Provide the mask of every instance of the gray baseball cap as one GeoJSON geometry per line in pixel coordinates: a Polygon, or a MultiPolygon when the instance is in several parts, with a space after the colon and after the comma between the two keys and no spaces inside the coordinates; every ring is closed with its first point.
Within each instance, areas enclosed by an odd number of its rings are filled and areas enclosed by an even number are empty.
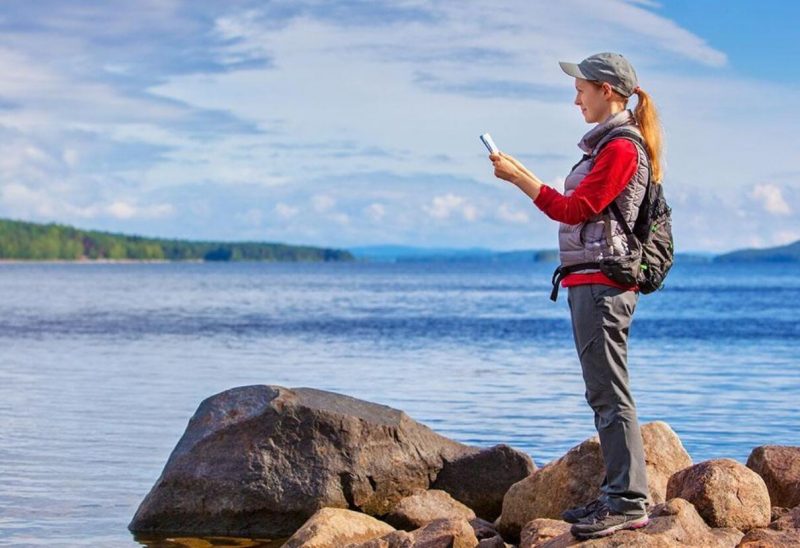
{"type": "Polygon", "coordinates": [[[621,54],[605,52],[593,55],[576,64],[567,62],[559,62],[560,66],[565,73],[573,77],[592,81],[607,82],[616,91],[625,97],[630,97],[638,86],[638,80],[633,66],[621,54]]]}

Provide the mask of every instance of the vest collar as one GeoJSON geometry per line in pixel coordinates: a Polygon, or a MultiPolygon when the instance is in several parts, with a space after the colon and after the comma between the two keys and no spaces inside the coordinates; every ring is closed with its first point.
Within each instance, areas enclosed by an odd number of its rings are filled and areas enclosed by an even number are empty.
{"type": "Polygon", "coordinates": [[[621,126],[635,124],[635,119],[631,110],[626,109],[608,117],[604,122],[600,123],[586,133],[578,144],[579,148],[586,154],[592,154],[593,150],[606,134],[613,129],[621,126]]]}

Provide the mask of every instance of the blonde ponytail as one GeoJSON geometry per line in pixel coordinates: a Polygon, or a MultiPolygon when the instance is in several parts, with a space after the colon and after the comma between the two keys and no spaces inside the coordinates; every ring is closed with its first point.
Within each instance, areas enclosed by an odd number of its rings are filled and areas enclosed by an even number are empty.
{"type": "Polygon", "coordinates": [[[638,95],[638,100],[634,114],[644,139],[651,167],[652,180],[657,183],[661,182],[663,177],[662,164],[662,151],[663,143],[662,130],[657,111],[649,94],[637,87],[634,91],[638,95]]]}

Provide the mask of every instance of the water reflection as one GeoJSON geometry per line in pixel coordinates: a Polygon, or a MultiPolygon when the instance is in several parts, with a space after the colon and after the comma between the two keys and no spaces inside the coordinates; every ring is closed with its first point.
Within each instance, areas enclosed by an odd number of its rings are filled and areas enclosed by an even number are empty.
{"type": "Polygon", "coordinates": [[[286,542],[287,538],[273,540],[263,539],[253,539],[234,537],[184,537],[176,536],[160,537],[141,535],[134,535],[134,540],[143,546],[150,548],[279,548],[286,542]]]}

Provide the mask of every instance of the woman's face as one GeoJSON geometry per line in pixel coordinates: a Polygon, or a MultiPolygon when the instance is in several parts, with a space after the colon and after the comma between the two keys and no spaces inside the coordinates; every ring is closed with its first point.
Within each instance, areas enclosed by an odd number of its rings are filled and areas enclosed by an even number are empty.
{"type": "Polygon", "coordinates": [[[587,80],[575,78],[576,97],[574,103],[579,106],[586,122],[589,123],[598,123],[604,121],[607,117],[610,111],[610,106],[608,101],[604,95],[604,87],[596,85],[587,80]]]}

